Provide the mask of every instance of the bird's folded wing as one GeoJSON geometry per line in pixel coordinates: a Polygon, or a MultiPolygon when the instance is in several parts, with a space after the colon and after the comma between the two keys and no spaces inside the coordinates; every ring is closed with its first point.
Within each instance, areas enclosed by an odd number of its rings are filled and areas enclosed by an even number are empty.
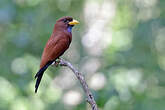
{"type": "Polygon", "coordinates": [[[64,38],[62,39],[56,40],[56,42],[53,41],[48,43],[45,48],[42,55],[42,59],[40,64],[40,68],[41,68],[47,64],[47,62],[52,61],[56,59],[62,55],[66,50],[67,49],[68,49],[70,43],[68,39],[64,38]]]}

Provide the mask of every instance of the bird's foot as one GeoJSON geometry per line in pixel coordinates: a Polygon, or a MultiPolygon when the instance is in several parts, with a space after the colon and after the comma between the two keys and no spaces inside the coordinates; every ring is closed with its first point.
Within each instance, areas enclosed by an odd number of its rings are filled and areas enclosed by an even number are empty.
{"type": "Polygon", "coordinates": [[[54,64],[57,68],[60,62],[60,58],[58,58],[54,61],[54,64]]]}

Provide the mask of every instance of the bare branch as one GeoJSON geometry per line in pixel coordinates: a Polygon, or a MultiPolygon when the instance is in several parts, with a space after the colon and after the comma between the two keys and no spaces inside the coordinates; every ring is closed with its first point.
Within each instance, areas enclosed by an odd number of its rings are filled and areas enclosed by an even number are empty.
{"type": "MultiPolygon", "coordinates": [[[[77,78],[80,82],[85,93],[87,97],[87,100],[86,101],[91,105],[92,109],[93,110],[98,110],[97,105],[92,94],[89,89],[87,84],[83,75],[74,68],[70,62],[66,61],[65,60],[60,58],[58,62],[59,65],[61,66],[65,66],[71,69],[74,74],[75,74],[77,78]]],[[[57,66],[57,63],[54,63],[55,66],[57,66]]]]}

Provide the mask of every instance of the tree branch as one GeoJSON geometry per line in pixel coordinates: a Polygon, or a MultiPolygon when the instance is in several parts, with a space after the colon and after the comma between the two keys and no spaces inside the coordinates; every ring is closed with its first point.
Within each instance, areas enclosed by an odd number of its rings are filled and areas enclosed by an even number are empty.
{"type": "Polygon", "coordinates": [[[87,97],[87,100],[86,101],[91,105],[92,109],[93,110],[98,110],[97,105],[92,94],[89,89],[87,84],[83,75],[74,68],[70,62],[66,61],[65,60],[60,58],[57,64],[56,61],[54,65],[58,66],[56,65],[59,64],[61,66],[66,66],[70,69],[71,69],[74,74],[75,74],[77,78],[80,82],[85,93],[87,97]]]}

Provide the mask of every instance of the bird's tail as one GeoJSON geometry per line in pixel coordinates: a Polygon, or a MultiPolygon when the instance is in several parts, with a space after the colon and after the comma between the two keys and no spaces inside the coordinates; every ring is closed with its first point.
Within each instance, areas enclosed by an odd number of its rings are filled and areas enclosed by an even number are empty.
{"type": "Polygon", "coordinates": [[[35,80],[37,77],[37,80],[35,86],[35,93],[37,93],[38,88],[43,75],[43,74],[48,67],[53,63],[53,61],[49,61],[46,65],[39,70],[35,76],[35,80]]]}

